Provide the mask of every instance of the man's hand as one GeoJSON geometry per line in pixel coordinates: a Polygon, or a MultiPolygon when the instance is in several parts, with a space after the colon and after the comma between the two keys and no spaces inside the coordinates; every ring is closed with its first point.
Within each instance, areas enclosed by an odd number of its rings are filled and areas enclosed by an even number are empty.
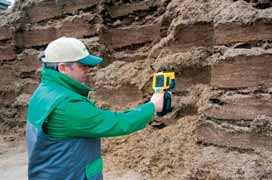
{"type": "Polygon", "coordinates": [[[162,112],[163,108],[164,94],[165,93],[154,93],[151,98],[150,102],[154,103],[155,107],[155,111],[158,112],[162,112]]]}

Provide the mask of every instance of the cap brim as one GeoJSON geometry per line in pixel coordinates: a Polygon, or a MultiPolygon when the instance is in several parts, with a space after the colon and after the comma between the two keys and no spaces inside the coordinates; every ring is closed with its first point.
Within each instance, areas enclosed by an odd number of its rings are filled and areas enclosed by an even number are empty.
{"type": "Polygon", "coordinates": [[[95,66],[101,63],[103,60],[101,57],[96,56],[92,55],[88,55],[88,56],[84,58],[79,60],[78,63],[88,66],[95,66]]]}

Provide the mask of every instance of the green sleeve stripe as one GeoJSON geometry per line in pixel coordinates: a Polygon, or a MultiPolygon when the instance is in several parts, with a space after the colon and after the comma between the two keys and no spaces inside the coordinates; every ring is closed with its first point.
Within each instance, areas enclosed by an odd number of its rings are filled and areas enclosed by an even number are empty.
{"type": "Polygon", "coordinates": [[[88,164],[87,165],[85,168],[85,172],[88,179],[95,176],[100,173],[102,172],[103,168],[103,164],[102,157],[99,157],[99,158],[92,162],[88,164]]]}

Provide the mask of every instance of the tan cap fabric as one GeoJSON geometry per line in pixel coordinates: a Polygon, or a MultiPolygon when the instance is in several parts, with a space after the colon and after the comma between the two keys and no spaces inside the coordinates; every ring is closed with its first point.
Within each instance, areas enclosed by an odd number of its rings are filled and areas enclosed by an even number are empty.
{"type": "Polygon", "coordinates": [[[53,63],[68,62],[78,62],[82,64],[90,66],[94,66],[102,62],[103,59],[99,57],[92,55],[89,54],[88,50],[84,44],[79,40],[75,38],[66,37],[62,37],[55,40],[48,44],[47,48],[45,50],[44,55],[46,55],[42,59],[43,62],[53,63]]]}

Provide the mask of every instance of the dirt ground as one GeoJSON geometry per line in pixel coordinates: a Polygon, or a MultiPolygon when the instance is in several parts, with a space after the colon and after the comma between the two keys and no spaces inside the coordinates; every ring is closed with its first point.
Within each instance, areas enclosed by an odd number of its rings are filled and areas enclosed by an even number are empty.
{"type": "Polygon", "coordinates": [[[0,160],[1,158],[0,165],[0,171],[1,177],[0,179],[7,180],[27,180],[27,156],[25,142],[22,140],[17,139],[19,138],[14,138],[14,136],[1,136],[0,155],[0,160]]]}
{"type": "MultiPolygon", "coordinates": [[[[195,153],[192,149],[197,150],[196,145],[194,142],[194,135],[192,134],[195,128],[197,120],[196,116],[190,116],[186,118],[183,118],[164,128],[155,128],[150,125],[142,131],[123,137],[107,138],[102,140],[103,144],[102,144],[104,164],[104,180],[150,180],[170,178],[171,179],[178,179],[182,174],[186,174],[186,170],[190,169],[190,162],[193,158],[192,157],[195,153]],[[190,149],[190,153],[185,153],[190,149]]],[[[2,136],[0,148],[0,173],[5,180],[27,180],[27,156],[25,143],[22,137],[18,137],[18,135],[2,136]]]]}
{"type": "MultiPolygon", "coordinates": [[[[0,168],[1,180],[27,180],[27,155],[25,143],[23,140],[9,139],[13,141],[9,142],[4,142],[7,140],[6,137],[5,137],[0,146],[0,168]]],[[[107,179],[114,180],[143,180],[147,179],[143,175],[132,170],[119,170],[121,171],[114,170],[116,171],[111,171],[104,173],[104,179],[107,180],[107,179]]]]}

